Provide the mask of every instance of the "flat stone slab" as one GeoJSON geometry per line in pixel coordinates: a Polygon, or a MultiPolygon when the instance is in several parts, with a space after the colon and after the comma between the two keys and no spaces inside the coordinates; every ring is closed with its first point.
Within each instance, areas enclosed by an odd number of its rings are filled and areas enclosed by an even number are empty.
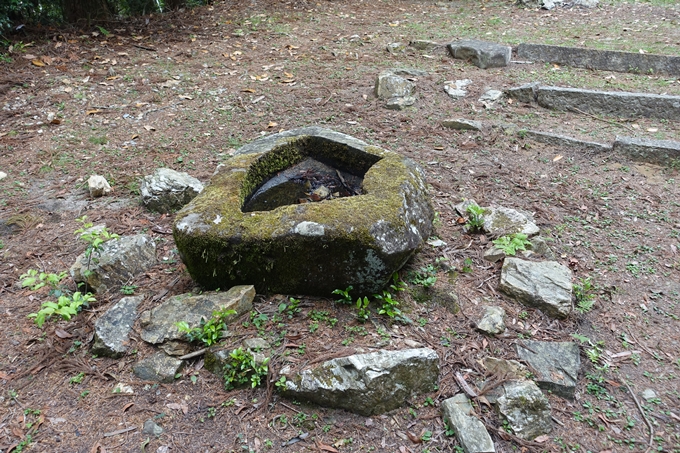
{"type": "Polygon", "coordinates": [[[638,138],[622,137],[617,136],[613,146],[614,152],[628,157],[634,160],[659,165],[668,165],[680,159],[680,142],[663,140],[654,140],[638,138]]]}
{"type": "Polygon", "coordinates": [[[580,149],[586,151],[598,153],[612,151],[612,146],[608,144],[604,144],[596,142],[585,141],[563,135],[533,130],[519,130],[517,134],[520,137],[555,146],[566,147],[573,149],[580,149]]]}
{"type": "Polygon", "coordinates": [[[540,85],[538,82],[533,82],[522,85],[518,87],[513,87],[506,90],[505,91],[506,96],[517,101],[527,103],[537,102],[537,90],[540,85]]]}
{"type": "Polygon", "coordinates": [[[181,360],[168,356],[162,352],[158,352],[152,356],[141,360],[133,366],[133,371],[136,376],[142,380],[153,381],[164,383],[170,383],[175,380],[175,376],[182,368],[185,362],[181,360]]]}
{"type": "Polygon", "coordinates": [[[517,352],[520,358],[528,363],[536,373],[536,382],[540,388],[551,392],[563,398],[573,399],[580,369],[580,355],[579,346],[572,342],[548,342],[524,340],[516,344],[517,352]]]}
{"type": "Polygon", "coordinates": [[[448,44],[448,50],[455,59],[469,60],[476,66],[482,69],[503,67],[507,66],[510,61],[512,51],[512,47],[478,40],[462,40],[448,44]]]}
{"type": "Polygon", "coordinates": [[[569,268],[553,261],[535,262],[514,258],[506,257],[501,272],[501,277],[498,289],[526,305],[537,308],[552,317],[563,318],[569,315],[571,311],[572,286],[571,281],[572,274],[569,268]]]}
{"type": "Polygon", "coordinates": [[[506,330],[505,319],[506,314],[504,309],[499,306],[484,306],[484,312],[481,318],[476,325],[477,329],[488,334],[493,335],[501,334],[506,330]]]}
{"type": "Polygon", "coordinates": [[[353,137],[318,127],[309,127],[267,136],[241,148],[220,169],[203,192],[176,214],[173,234],[181,257],[193,279],[206,289],[230,287],[239,284],[254,284],[259,293],[300,294],[330,296],[335,289],[353,286],[353,296],[379,293],[395,271],[402,267],[422,242],[430,236],[434,211],[428,194],[423,171],[416,163],[400,154],[369,145],[353,137]],[[357,195],[301,204],[282,205],[267,211],[243,212],[244,201],[271,177],[307,158],[316,159],[343,171],[363,176],[363,185],[357,195]]]}
{"type": "Polygon", "coordinates": [[[439,371],[439,358],[435,350],[427,348],[391,351],[383,350],[373,353],[356,355],[330,360],[312,369],[307,369],[287,379],[284,396],[300,400],[304,400],[327,407],[340,408],[366,416],[390,411],[404,405],[411,396],[432,391],[438,383],[439,371]]]}
{"type": "Polygon", "coordinates": [[[634,118],[638,117],[657,118],[676,120],[680,119],[680,96],[661,95],[625,92],[612,92],[545,86],[540,86],[537,90],[537,100],[539,105],[545,108],[563,111],[582,112],[593,114],[601,114],[614,115],[618,117],[634,118]]]}
{"type": "Polygon", "coordinates": [[[451,119],[449,120],[443,120],[441,124],[444,127],[457,130],[465,130],[482,131],[482,123],[479,121],[464,119],[451,119]]]}
{"type": "Polygon", "coordinates": [[[629,52],[592,49],[539,44],[521,43],[516,50],[519,58],[537,61],[555,63],[574,67],[617,72],[630,72],[644,74],[664,74],[680,76],[680,56],[674,56],[634,53],[629,52]]]}
{"type": "Polygon", "coordinates": [[[256,292],[252,285],[234,286],[226,292],[206,292],[199,295],[189,294],[183,294],[171,297],[152,310],[143,312],[140,317],[140,324],[142,328],[141,336],[144,341],[153,344],[162,343],[169,340],[180,340],[185,338],[185,333],[177,330],[176,323],[185,321],[190,328],[199,327],[202,319],[210,319],[214,311],[220,310],[233,310],[237,313],[227,317],[225,322],[229,322],[248,312],[252,309],[252,302],[256,292]]]}
{"type": "Polygon", "coordinates": [[[509,360],[490,357],[486,357],[481,360],[482,366],[489,372],[501,378],[506,378],[516,380],[524,380],[529,373],[529,371],[526,366],[514,360],[509,360]]]}
{"type": "Polygon", "coordinates": [[[95,340],[91,352],[100,356],[120,357],[126,353],[129,337],[129,333],[137,316],[137,307],[144,300],[144,296],[135,296],[133,297],[125,297],[106,311],[95,323],[95,340]]]}
{"type": "Polygon", "coordinates": [[[466,453],[495,453],[495,448],[493,442],[484,425],[480,420],[473,415],[474,411],[469,399],[463,394],[459,394],[442,402],[441,406],[444,418],[455,431],[456,438],[466,453]]]}
{"type": "Polygon", "coordinates": [[[483,227],[486,232],[495,236],[500,236],[519,233],[525,234],[530,237],[538,234],[541,230],[534,222],[533,216],[531,214],[519,211],[511,208],[501,207],[488,207],[484,208],[483,221],[483,227]]]}

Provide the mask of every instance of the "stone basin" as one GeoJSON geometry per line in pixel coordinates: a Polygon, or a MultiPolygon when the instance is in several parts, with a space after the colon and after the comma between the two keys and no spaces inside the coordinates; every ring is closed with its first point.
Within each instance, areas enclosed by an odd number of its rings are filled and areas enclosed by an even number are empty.
{"type": "Polygon", "coordinates": [[[330,296],[333,290],[353,286],[355,297],[379,292],[399,268],[404,265],[424,239],[431,235],[434,212],[426,188],[422,170],[411,160],[396,153],[372,146],[350,136],[318,127],[308,127],[263,137],[241,148],[219,169],[203,192],[177,213],[173,233],[181,257],[193,279],[206,289],[227,288],[242,284],[253,284],[259,293],[330,296]],[[335,170],[350,187],[348,180],[357,185],[348,196],[330,197],[317,202],[296,204],[299,192],[275,206],[255,206],[256,210],[245,206],[263,187],[279,185],[276,178],[310,160],[335,170]]]}

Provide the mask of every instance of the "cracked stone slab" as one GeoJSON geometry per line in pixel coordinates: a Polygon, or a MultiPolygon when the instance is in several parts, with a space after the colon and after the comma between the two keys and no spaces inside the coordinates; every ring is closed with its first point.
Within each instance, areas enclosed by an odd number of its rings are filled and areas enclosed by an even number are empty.
{"type": "Polygon", "coordinates": [[[161,352],[158,352],[152,356],[141,360],[134,365],[133,370],[134,374],[140,379],[150,381],[155,381],[163,383],[170,383],[175,380],[175,376],[182,368],[185,362],[181,360],[171,357],[161,352]]]}
{"type": "Polygon", "coordinates": [[[463,394],[459,394],[447,399],[441,403],[442,410],[444,418],[455,431],[456,438],[466,453],[495,453],[495,448],[493,442],[484,425],[478,418],[473,415],[474,411],[469,399],[463,394]]]}
{"type": "Polygon", "coordinates": [[[536,372],[536,382],[540,388],[551,392],[563,398],[573,399],[580,369],[580,355],[579,346],[573,342],[549,342],[525,340],[515,345],[520,358],[528,363],[536,372]]]}
{"type": "Polygon", "coordinates": [[[177,329],[176,323],[184,321],[188,324],[189,328],[200,326],[201,320],[210,318],[215,310],[233,310],[237,313],[227,317],[224,322],[229,323],[241,315],[250,311],[255,294],[255,288],[251,285],[242,285],[233,287],[227,291],[221,292],[208,292],[198,295],[188,293],[171,297],[155,308],[144,312],[140,315],[141,336],[144,341],[153,344],[162,343],[169,340],[180,340],[185,338],[185,334],[177,329]]]}
{"type": "Polygon", "coordinates": [[[482,69],[504,67],[510,62],[512,47],[489,42],[477,40],[462,40],[453,42],[448,45],[449,51],[453,57],[457,59],[470,60],[476,66],[482,69]]]}
{"type": "Polygon", "coordinates": [[[604,152],[608,152],[612,151],[612,145],[595,142],[581,140],[574,138],[558,134],[533,130],[518,130],[517,135],[521,138],[527,138],[542,143],[557,146],[567,147],[571,149],[580,149],[597,153],[604,152]]]}
{"type": "Polygon", "coordinates": [[[537,308],[550,316],[558,318],[565,318],[571,311],[572,286],[571,281],[572,274],[569,268],[553,261],[533,262],[516,258],[506,257],[501,272],[501,279],[498,287],[502,292],[528,306],[537,308]]]}
{"type": "Polygon", "coordinates": [[[479,121],[464,119],[458,118],[460,119],[455,119],[443,120],[441,124],[444,127],[457,130],[465,130],[482,131],[482,123],[479,121]]]}
{"type": "Polygon", "coordinates": [[[405,404],[412,395],[430,392],[438,382],[439,372],[439,358],[435,350],[427,348],[391,351],[383,350],[374,353],[354,355],[330,360],[314,368],[306,369],[286,379],[284,395],[291,398],[308,401],[326,407],[340,408],[366,416],[383,413],[397,408],[405,404]]]}

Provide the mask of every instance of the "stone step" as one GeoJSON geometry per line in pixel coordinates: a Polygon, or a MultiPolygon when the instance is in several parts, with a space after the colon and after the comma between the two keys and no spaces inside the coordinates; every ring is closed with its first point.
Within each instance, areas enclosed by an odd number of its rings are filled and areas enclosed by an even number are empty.
{"type": "Polygon", "coordinates": [[[676,76],[680,75],[680,56],[675,56],[635,53],[619,51],[602,50],[527,43],[521,43],[516,50],[519,58],[537,61],[555,63],[562,65],[590,69],[628,73],[655,74],[661,73],[676,76]]]}

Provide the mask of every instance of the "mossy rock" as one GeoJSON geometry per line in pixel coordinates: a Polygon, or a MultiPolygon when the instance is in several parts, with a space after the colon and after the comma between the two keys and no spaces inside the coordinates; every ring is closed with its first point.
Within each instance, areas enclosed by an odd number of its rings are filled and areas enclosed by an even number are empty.
{"type": "Polygon", "coordinates": [[[411,160],[396,153],[371,146],[352,137],[317,127],[308,127],[268,136],[243,147],[218,171],[204,191],[177,214],[174,226],[174,238],[182,259],[193,279],[207,289],[231,287],[240,284],[253,284],[260,293],[302,294],[328,296],[335,290],[354,286],[353,296],[372,294],[381,290],[394,272],[400,268],[431,233],[434,211],[427,193],[422,170],[411,160]],[[362,194],[313,203],[280,206],[270,211],[242,212],[246,199],[272,176],[309,157],[344,171],[363,176],[362,194]]]}

